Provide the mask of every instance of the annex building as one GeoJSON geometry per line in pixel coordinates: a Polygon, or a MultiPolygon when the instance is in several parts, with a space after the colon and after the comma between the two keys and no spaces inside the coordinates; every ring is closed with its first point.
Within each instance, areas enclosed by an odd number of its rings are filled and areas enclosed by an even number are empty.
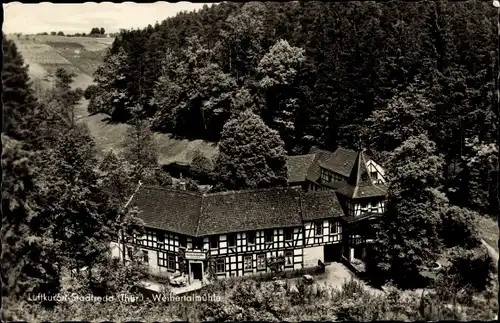
{"type": "Polygon", "coordinates": [[[308,155],[288,156],[289,187],[224,192],[205,194],[147,186],[140,187],[131,199],[131,205],[139,207],[147,231],[146,235],[127,244],[125,249],[117,242],[112,243],[113,255],[122,258],[121,250],[127,250],[125,257],[131,257],[133,247],[140,249],[143,261],[147,262],[153,274],[167,274],[185,269],[191,281],[206,278],[209,260],[214,267],[216,275],[222,277],[250,275],[269,271],[268,258],[280,256],[284,257],[284,271],[316,266],[319,260],[325,263],[364,257],[366,244],[374,238],[372,224],[384,213],[386,189],[383,169],[363,151],[358,152],[341,148],[333,152],[313,148],[308,155]]]}

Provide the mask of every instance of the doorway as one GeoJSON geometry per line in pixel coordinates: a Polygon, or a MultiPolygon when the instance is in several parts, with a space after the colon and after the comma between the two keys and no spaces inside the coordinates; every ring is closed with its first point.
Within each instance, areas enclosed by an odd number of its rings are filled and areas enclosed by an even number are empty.
{"type": "Polygon", "coordinates": [[[354,258],[361,260],[364,260],[364,249],[365,247],[361,245],[362,246],[356,246],[354,249],[354,258]]]}
{"type": "Polygon", "coordinates": [[[203,276],[202,268],[202,264],[200,263],[192,263],[190,264],[191,268],[191,271],[193,276],[193,280],[202,280],[203,276]]]}
{"type": "Polygon", "coordinates": [[[324,248],[324,259],[325,263],[338,262],[342,261],[341,260],[342,252],[342,247],[340,243],[336,243],[338,244],[325,245],[324,248]]]}

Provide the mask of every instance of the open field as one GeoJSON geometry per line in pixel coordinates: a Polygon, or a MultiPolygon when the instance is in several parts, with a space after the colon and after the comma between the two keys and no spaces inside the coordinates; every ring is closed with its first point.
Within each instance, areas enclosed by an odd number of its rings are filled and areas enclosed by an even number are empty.
{"type": "MultiPolygon", "coordinates": [[[[213,158],[217,151],[217,147],[215,143],[211,143],[200,140],[173,139],[170,134],[158,133],[154,134],[159,153],[158,164],[168,164],[173,162],[182,163],[191,163],[195,150],[198,150],[209,159],[213,158]]],[[[80,121],[86,123],[90,130],[93,136],[99,151],[107,151],[111,149],[117,151],[121,151],[124,147],[125,134],[130,125],[119,123],[108,123],[109,116],[101,113],[93,115],[79,115],[80,121]]],[[[80,104],[86,108],[87,101],[85,100],[80,104]]]]}

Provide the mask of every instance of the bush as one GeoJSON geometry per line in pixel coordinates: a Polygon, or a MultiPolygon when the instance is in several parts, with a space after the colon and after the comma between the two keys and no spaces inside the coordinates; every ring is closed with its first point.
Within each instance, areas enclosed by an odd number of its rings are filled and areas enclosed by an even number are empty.
{"type": "Polygon", "coordinates": [[[93,84],[91,85],[89,85],[85,90],[83,94],[85,99],[88,100],[90,100],[95,94],[97,90],[97,86],[93,84]]]}
{"type": "Polygon", "coordinates": [[[480,245],[479,234],[475,220],[477,213],[465,208],[461,208],[456,206],[446,208],[441,215],[441,224],[438,232],[447,248],[458,246],[466,248],[475,248],[480,245]]]}
{"type": "MultiPolygon", "coordinates": [[[[89,293],[97,296],[116,295],[120,293],[130,293],[133,287],[143,280],[149,278],[149,274],[147,268],[139,262],[131,261],[125,266],[119,258],[107,258],[105,261],[92,270],[92,275],[90,276],[84,273],[80,276],[78,280],[80,283],[78,290],[84,294],[89,293]]],[[[136,256],[139,257],[138,253],[136,256]]]]}
{"type": "Polygon", "coordinates": [[[487,251],[483,246],[470,250],[459,248],[455,248],[451,261],[451,265],[445,272],[440,275],[439,279],[444,286],[448,286],[448,289],[455,290],[464,289],[468,295],[469,294],[486,290],[491,285],[492,281],[491,276],[495,269],[494,264],[487,251]]]}
{"type": "Polygon", "coordinates": [[[84,95],[84,91],[79,87],[77,87],[74,91],[76,98],[77,101],[79,101],[82,97],[84,95]]]}

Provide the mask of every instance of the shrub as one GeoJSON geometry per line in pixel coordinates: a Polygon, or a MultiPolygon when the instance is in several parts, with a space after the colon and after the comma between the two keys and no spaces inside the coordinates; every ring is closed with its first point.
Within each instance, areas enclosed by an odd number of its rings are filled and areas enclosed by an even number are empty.
{"type": "Polygon", "coordinates": [[[438,283],[453,291],[455,290],[464,289],[467,294],[487,290],[485,289],[491,285],[491,275],[495,269],[494,264],[487,251],[482,246],[471,250],[460,248],[456,248],[452,254],[451,265],[446,271],[441,274],[438,283]]]}
{"type": "Polygon", "coordinates": [[[450,247],[448,248],[458,246],[466,248],[477,248],[480,244],[479,235],[475,221],[477,213],[462,207],[453,206],[445,209],[441,216],[441,224],[438,232],[445,245],[445,246],[450,247]]]}
{"type": "Polygon", "coordinates": [[[90,84],[85,90],[83,94],[85,99],[89,100],[93,97],[97,90],[97,86],[93,84],[90,84]]]}
{"type": "Polygon", "coordinates": [[[79,87],[77,87],[74,91],[74,93],[76,97],[76,101],[79,101],[82,97],[84,95],[84,91],[79,87]]]}
{"type": "Polygon", "coordinates": [[[146,267],[139,262],[131,261],[125,266],[119,258],[107,258],[104,262],[96,266],[92,271],[92,275],[81,275],[78,279],[80,283],[79,289],[83,294],[88,293],[98,296],[115,295],[119,293],[128,293],[141,281],[150,277],[146,267]]]}

